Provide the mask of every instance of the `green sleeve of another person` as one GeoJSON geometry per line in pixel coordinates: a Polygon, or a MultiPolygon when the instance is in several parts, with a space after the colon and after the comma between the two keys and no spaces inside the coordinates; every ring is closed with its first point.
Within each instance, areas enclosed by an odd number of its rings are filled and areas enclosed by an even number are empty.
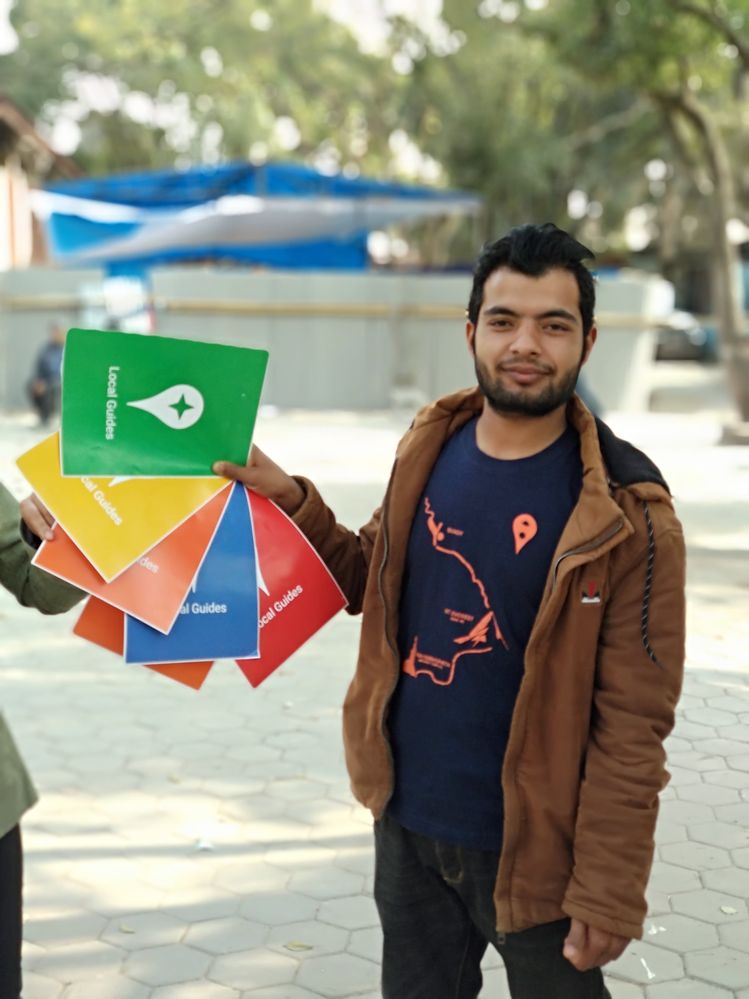
{"type": "MultiPolygon", "coordinates": [[[[84,596],[82,591],[31,565],[32,550],[21,537],[21,518],[18,504],[5,487],[0,484],[0,583],[17,598],[22,605],[34,607],[46,614],[65,612],[84,596]]],[[[8,728],[0,712],[0,836],[4,835],[17,824],[21,816],[36,800],[35,790],[8,728]]]]}

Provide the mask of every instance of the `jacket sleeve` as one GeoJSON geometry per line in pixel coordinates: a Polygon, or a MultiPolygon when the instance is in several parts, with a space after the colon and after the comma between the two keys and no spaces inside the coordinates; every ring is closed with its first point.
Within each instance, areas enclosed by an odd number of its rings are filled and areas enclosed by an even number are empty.
{"type": "Polygon", "coordinates": [[[629,938],[640,938],[646,911],[645,891],[652,863],[659,791],[668,783],[663,742],[673,728],[683,674],[685,618],[685,549],[681,527],[667,504],[653,504],[655,555],[649,603],[646,599],[648,644],[657,661],[653,661],[643,642],[643,609],[646,585],[648,547],[638,543],[636,555],[614,575],[600,638],[591,723],[574,837],[574,866],[563,904],[565,913],[595,927],[629,938]]]}
{"type": "Polygon", "coordinates": [[[305,499],[293,519],[319,554],[343,591],[348,601],[347,611],[351,614],[360,614],[370,564],[381,517],[381,507],[376,510],[367,524],[357,533],[338,523],[332,511],[328,508],[314,484],[308,479],[296,477],[305,492],[305,499]]]}
{"type": "Polygon", "coordinates": [[[21,517],[18,503],[4,486],[0,485],[0,583],[17,598],[22,605],[34,607],[46,614],[61,613],[68,610],[85,595],[82,591],[31,564],[32,550],[24,541],[21,534],[21,517]]]}

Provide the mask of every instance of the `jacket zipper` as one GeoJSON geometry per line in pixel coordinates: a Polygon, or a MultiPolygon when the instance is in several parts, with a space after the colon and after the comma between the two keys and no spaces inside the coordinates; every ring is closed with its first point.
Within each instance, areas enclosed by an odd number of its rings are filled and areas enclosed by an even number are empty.
{"type": "MultiPolygon", "coordinates": [[[[552,572],[552,582],[551,593],[553,593],[557,584],[559,567],[566,558],[576,555],[588,553],[613,538],[624,526],[624,519],[620,518],[605,531],[591,541],[562,553],[555,561],[552,572]]],[[[516,800],[520,808],[520,795],[516,773],[513,773],[513,781],[515,789],[516,800]]],[[[512,839],[512,850],[515,851],[520,825],[518,821],[512,839]]],[[[503,892],[508,893],[512,877],[511,871],[506,881],[502,886],[503,892]]],[[[508,895],[507,900],[510,913],[510,920],[512,920],[512,904],[508,895]]],[[[516,763],[518,754],[514,754],[516,763]]]]}
{"type": "Polygon", "coordinates": [[[586,544],[562,553],[557,559],[553,567],[552,586],[552,593],[556,586],[558,578],[558,572],[561,562],[567,558],[575,555],[584,554],[595,549],[615,536],[621,530],[624,525],[624,520],[621,518],[603,533],[586,544]]]}

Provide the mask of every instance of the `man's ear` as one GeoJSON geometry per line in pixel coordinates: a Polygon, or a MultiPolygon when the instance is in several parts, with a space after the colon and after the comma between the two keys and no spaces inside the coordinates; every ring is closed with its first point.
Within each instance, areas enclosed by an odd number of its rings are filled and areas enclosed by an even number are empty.
{"type": "Polygon", "coordinates": [[[582,360],[582,364],[586,364],[597,338],[598,332],[596,326],[593,324],[584,339],[584,347],[582,360]]]}
{"type": "Polygon", "coordinates": [[[466,338],[469,352],[471,356],[475,356],[475,326],[470,320],[466,320],[466,338]]]}

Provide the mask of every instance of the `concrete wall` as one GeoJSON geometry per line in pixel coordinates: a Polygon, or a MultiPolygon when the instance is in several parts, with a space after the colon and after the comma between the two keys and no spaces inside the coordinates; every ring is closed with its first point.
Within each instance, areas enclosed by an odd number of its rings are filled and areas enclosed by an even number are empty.
{"type": "MultiPolygon", "coordinates": [[[[270,358],[263,402],[281,407],[329,409],[380,409],[399,401],[412,405],[473,383],[475,379],[464,336],[464,312],[470,288],[470,276],[249,271],[193,268],[169,268],[151,272],[157,332],[165,335],[269,349],[270,358]]],[[[78,326],[91,314],[91,289],[103,278],[98,271],[32,270],[0,274],[0,408],[13,409],[25,407],[24,387],[36,352],[52,319],[78,326]]],[[[585,372],[591,388],[607,409],[635,409],[647,406],[648,372],[653,357],[654,335],[647,326],[653,313],[653,278],[635,274],[623,280],[601,282],[599,289],[599,340],[585,372]]]]}
{"type": "Polygon", "coordinates": [[[16,410],[28,407],[25,387],[31,373],[38,350],[48,337],[48,325],[56,321],[67,328],[77,324],[80,316],[80,288],[101,282],[103,275],[101,271],[70,271],[51,268],[33,268],[26,270],[0,272],[0,409],[16,410]]]}

